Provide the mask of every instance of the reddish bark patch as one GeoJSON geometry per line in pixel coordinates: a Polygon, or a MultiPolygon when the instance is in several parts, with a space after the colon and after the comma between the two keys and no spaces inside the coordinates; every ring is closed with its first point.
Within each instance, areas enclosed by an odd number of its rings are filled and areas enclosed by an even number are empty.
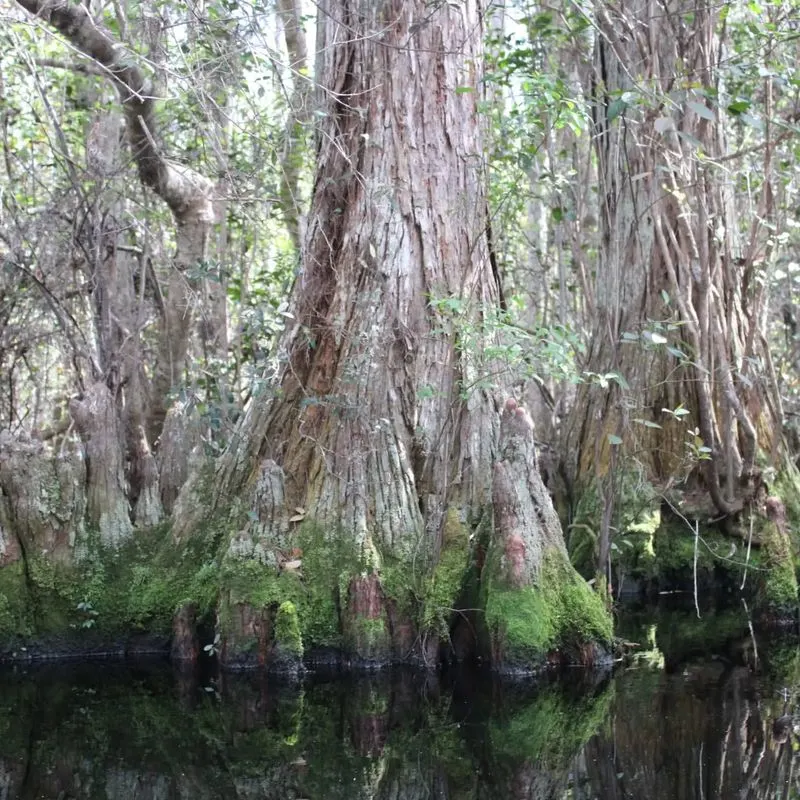
{"type": "Polygon", "coordinates": [[[786,515],[786,510],[784,505],[780,498],[771,495],[765,502],[765,509],[767,518],[771,521],[775,523],[781,532],[785,532],[787,520],[786,515]]]}
{"type": "Polygon", "coordinates": [[[382,593],[378,577],[374,574],[355,578],[351,581],[349,593],[349,604],[351,613],[355,616],[368,619],[375,619],[381,616],[384,606],[382,593]]]}
{"type": "Polygon", "coordinates": [[[517,534],[512,534],[505,539],[505,555],[507,560],[509,572],[509,576],[515,586],[522,586],[525,582],[525,560],[526,546],[522,537],[517,534]]]}
{"type": "Polygon", "coordinates": [[[171,647],[171,661],[176,662],[181,662],[185,664],[195,664],[199,655],[199,643],[196,628],[196,606],[192,603],[186,603],[176,613],[173,619],[173,635],[171,647]]]}
{"type": "Polygon", "coordinates": [[[221,656],[223,663],[235,664],[241,661],[246,662],[251,661],[251,657],[246,653],[255,651],[257,659],[256,663],[260,666],[266,666],[270,655],[271,621],[271,615],[269,609],[256,609],[246,603],[236,604],[232,619],[232,625],[223,645],[221,656]],[[252,647],[255,639],[255,648],[252,647]]]}
{"type": "Polygon", "coordinates": [[[410,654],[415,645],[417,634],[416,628],[410,619],[400,613],[396,602],[392,601],[387,601],[386,606],[391,631],[393,652],[398,659],[403,660],[410,654]]]}
{"type": "Polygon", "coordinates": [[[346,611],[343,621],[343,631],[352,653],[356,658],[379,664],[390,663],[394,648],[390,630],[389,615],[379,579],[376,575],[356,577],[351,580],[346,611]]]}

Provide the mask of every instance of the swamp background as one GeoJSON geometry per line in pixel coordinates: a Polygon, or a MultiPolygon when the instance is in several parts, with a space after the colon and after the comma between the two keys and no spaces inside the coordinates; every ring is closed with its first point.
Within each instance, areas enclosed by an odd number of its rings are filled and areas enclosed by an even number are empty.
{"type": "Polygon", "coordinates": [[[57,0],[3,0],[0,66],[0,655],[8,661],[60,654],[171,652],[174,661],[195,662],[206,647],[230,668],[265,666],[292,676],[322,661],[362,667],[482,659],[501,672],[530,673],[547,664],[603,662],[612,648],[611,607],[621,594],[682,590],[743,595],[758,625],[787,626],[796,620],[798,547],[796,250],[797,44],[794,2],[713,6],[682,0],[625,4],[378,3],[214,0],[64,3],[57,0]]]}

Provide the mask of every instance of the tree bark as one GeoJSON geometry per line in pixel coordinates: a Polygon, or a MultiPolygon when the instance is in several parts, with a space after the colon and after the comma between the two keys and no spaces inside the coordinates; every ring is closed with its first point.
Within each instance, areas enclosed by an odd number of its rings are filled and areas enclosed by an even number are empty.
{"type": "Polygon", "coordinates": [[[83,399],[70,402],[70,411],[84,443],[87,466],[87,522],[99,532],[101,541],[106,546],[115,547],[128,538],[133,530],[125,482],[119,423],[111,394],[105,383],[99,382],[89,387],[83,399]]]}
{"type": "MultiPolygon", "coordinates": [[[[226,507],[234,496],[248,517],[237,516],[227,558],[238,591],[219,617],[232,622],[227,658],[238,663],[243,641],[240,621],[250,598],[275,607],[294,586],[284,574],[290,563],[302,571],[307,588],[319,571],[307,549],[293,562],[287,553],[308,548],[350,553],[348,565],[328,579],[327,594],[334,594],[341,645],[352,663],[378,665],[394,659],[433,663],[467,571],[470,534],[480,526],[491,531],[492,465],[497,453],[499,418],[493,391],[503,384],[481,350],[493,337],[491,323],[501,295],[487,243],[482,124],[480,120],[482,17],[476,2],[430,8],[421,2],[342,3],[331,0],[319,8],[317,112],[323,121],[318,143],[317,170],[302,269],[292,293],[292,320],[282,342],[284,364],[275,395],[256,398],[216,470],[216,506],[226,507]],[[235,576],[247,571],[260,576],[247,592],[235,576]],[[277,585],[268,574],[280,569],[277,585]]],[[[544,525],[560,556],[556,570],[586,600],[590,590],[573,583],[557,520],[531,460],[531,479],[520,492],[536,491],[531,515],[519,520],[530,543],[531,570],[519,579],[527,590],[537,578],[536,555],[550,550],[535,512],[550,509],[544,525]]],[[[182,538],[205,513],[197,481],[179,499],[177,537],[182,538]]],[[[563,631],[554,631],[551,638],[513,656],[539,663],[563,631]]],[[[591,635],[605,641],[611,634],[605,623],[591,635]]],[[[264,648],[254,632],[246,646],[264,648]]]]}
{"type": "MultiPolygon", "coordinates": [[[[317,170],[302,270],[292,295],[293,319],[282,343],[285,361],[276,398],[256,398],[217,472],[218,500],[242,493],[262,464],[272,464],[267,523],[247,528],[246,535],[268,549],[290,529],[288,518],[301,508],[304,519],[353,544],[365,571],[380,574],[382,565],[395,561],[417,570],[419,580],[432,572],[438,560],[446,509],[454,509],[464,524],[490,504],[489,479],[498,421],[491,393],[480,385],[474,355],[459,347],[459,328],[480,329],[500,292],[488,260],[481,124],[476,113],[480,92],[481,20],[476,2],[430,10],[422,3],[387,3],[324,3],[319,16],[317,109],[323,122],[318,141],[317,170]]],[[[349,635],[354,657],[380,661],[392,657],[392,636],[401,637],[402,623],[388,624],[387,596],[381,583],[354,575],[340,601],[347,629],[366,626],[374,636],[349,635]],[[378,642],[377,624],[386,629],[378,642]]]]}
{"type": "Polygon", "coordinates": [[[289,112],[284,134],[282,171],[279,197],[282,210],[290,237],[298,255],[301,251],[306,220],[301,208],[300,180],[304,143],[306,136],[304,129],[310,123],[313,110],[311,106],[312,86],[308,72],[308,58],[304,28],[302,22],[302,10],[300,0],[278,0],[278,14],[284,29],[284,39],[289,61],[288,65],[293,87],[289,102],[289,112]]]}
{"type": "MultiPolygon", "coordinates": [[[[633,507],[655,506],[678,485],[709,493],[711,515],[733,515],[756,499],[761,480],[754,462],[758,451],[774,458],[780,453],[778,404],[772,382],[755,371],[752,364],[769,358],[762,329],[764,293],[753,281],[772,248],[761,217],[754,221],[747,242],[733,209],[730,186],[715,161],[726,154],[723,122],[724,88],[719,83],[719,10],[688,0],[663,0],[599,7],[595,81],[595,135],[601,196],[601,242],[595,290],[596,311],[584,382],[569,420],[565,447],[567,472],[576,489],[578,527],[597,528],[596,568],[603,574],[610,554],[612,525],[620,527],[633,507]],[[705,95],[723,98],[716,106],[705,95]]],[[[765,198],[760,212],[770,217],[771,205],[765,198]]]]}

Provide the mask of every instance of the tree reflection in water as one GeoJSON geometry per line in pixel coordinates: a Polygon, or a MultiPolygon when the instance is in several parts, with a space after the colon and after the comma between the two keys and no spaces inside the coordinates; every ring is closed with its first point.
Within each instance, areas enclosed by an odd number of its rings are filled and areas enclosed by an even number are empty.
{"type": "Polygon", "coordinates": [[[53,797],[155,800],[178,798],[378,798],[389,800],[522,798],[548,800],[566,798],[695,800],[800,797],[800,770],[796,769],[796,688],[800,680],[797,644],[763,640],[770,660],[756,659],[748,632],[717,619],[716,637],[679,636],[666,624],[651,638],[647,665],[618,670],[615,674],[564,674],[536,683],[508,684],[468,670],[436,677],[406,672],[351,679],[314,680],[302,685],[281,685],[262,675],[181,676],[164,667],[64,666],[0,672],[0,799],[53,797]]]}

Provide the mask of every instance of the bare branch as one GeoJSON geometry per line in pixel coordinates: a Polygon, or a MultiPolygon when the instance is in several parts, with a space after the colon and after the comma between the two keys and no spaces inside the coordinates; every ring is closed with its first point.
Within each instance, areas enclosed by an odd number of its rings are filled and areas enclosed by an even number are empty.
{"type": "Polygon", "coordinates": [[[56,59],[44,58],[34,59],[34,62],[37,66],[62,70],[88,75],[107,77],[106,71],[95,65],[90,63],[84,63],[60,61],[56,59]]]}
{"type": "Polygon", "coordinates": [[[153,91],[150,82],[136,63],[131,60],[127,51],[96,23],[84,6],[61,0],[17,0],[18,4],[62,34],[73,46],[91,58],[114,83],[118,91],[127,125],[129,140],[142,182],[154,190],[169,206],[179,223],[193,212],[207,215],[209,224],[213,219],[213,211],[211,207],[211,185],[208,180],[188,168],[173,164],[166,159],[157,144],[153,91]]]}

